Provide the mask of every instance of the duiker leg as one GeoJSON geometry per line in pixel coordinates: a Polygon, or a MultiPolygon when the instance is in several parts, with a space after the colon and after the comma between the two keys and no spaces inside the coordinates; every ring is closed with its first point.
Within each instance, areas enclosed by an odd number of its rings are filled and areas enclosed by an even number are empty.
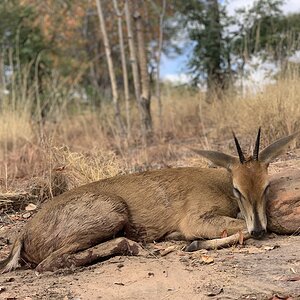
{"type": "Polygon", "coordinates": [[[67,247],[58,250],[53,253],[46,259],[37,266],[37,271],[53,271],[60,268],[73,267],[77,267],[90,265],[98,262],[103,259],[116,255],[137,255],[139,252],[139,245],[135,242],[128,239],[124,237],[120,237],[115,239],[110,240],[74,254],[70,254],[75,248],[76,250],[76,245],[73,244],[74,248],[65,246],[67,247]]]}
{"type": "MultiPolygon", "coordinates": [[[[81,210],[77,208],[76,204],[71,203],[65,207],[61,214],[65,216],[60,221],[60,228],[58,235],[52,236],[47,240],[49,245],[53,245],[54,240],[59,241],[57,248],[47,254],[42,261],[37,262],[37,271],[52,270],[61,264],[60,260],[62,256],[66,254],[70,255],[89,248],[115,237],[128,223],[128,214],[127,207],[122,198],[112,195],[97,195],[97,199],[90,197],[82,197],[81,210]],[[67,218],[67,211],[72,211],[72,215],[67,218]]],[[[32,246],[29,251],[33,251],[32,246]]],[[[25,259],[26,257],[26,250],[25,252],[25,259]]]]}
{"type": "Polygon", "coordinates": [[[173,240],[177,241],[180,240],[185,240],[185,236],[180,232],[174,232],[172,233],[171,233],[165,236],[163,239],[168,241],[173,240]]]}
{"type": "Polygon", "coordinates": [[[242,230],[246,230],[246,224],[244,220],[238,219],[233,218],[225,216],[211,215],[203,217],[199,217],[197,214],[192,216],[188,216],[184,219],[180,225],[180,230],[187,240],[199,239],[200,238],[209,239],[220,238],[223,232],[226,231],[228,236],[236,233],[242,230]]]}
{"type": "Polygon", "coordinates": [[[60,264],[59,262],[61,257],[67,253],[73,253],[77,251],[81,248],[79,243],[74,243],[70,245],[67,245],[57,250],[52,253],[37,266],[36,269],[38,272],[49,271],[53,271],[57,269],[60,264]]]}
{"type": "MultiPolygon", "coordinates": [[[[207,239],[213,239],[220,238],[222,233],[226,231],[229,236],[229,241],[223,241],[224,246],[227,243],[232,243],[232,240],[238,239],[238,235],[232,239],[230,236],[236,234],[240,231],[246,231],[246,224],[244,220],[237,219],[225,216],[220,216],[212,215],[204,218],[194,217],[187,218],[182,222],[181,227],[182,232],[188,240],[204,238],[207,239]]],[[[204,248],[210,248],[215,246],[213,245],[218,245],[219,241],[214,242],[216,243],[211,243],[211,246],[205,244],[213,241],[198,241],[193,241],[190,245],[186,247],[185,251],[195,251],[204,248]]]]}

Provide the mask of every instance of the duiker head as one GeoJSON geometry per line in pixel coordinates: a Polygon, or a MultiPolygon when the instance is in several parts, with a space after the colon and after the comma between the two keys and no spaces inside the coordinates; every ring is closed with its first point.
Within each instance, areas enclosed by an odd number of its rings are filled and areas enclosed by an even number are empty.
{"type": "Polygon", "coordinates": [[[224,167],[231,172],[232,176],[233,194],[237,200],[241,212],[246,222],[248,231],[251,235],[258,238],[263,236],[266,231],[267,226],[266,203],[269,187],[269,179],[267,174],[269,163],[278,156],[284,152],[289,145],[299,133],[298,132],[278,140],[260,152],[259,153],[260,137],[260,130],[259,128],[253,153],[250,157],[245,157],[241,149],[239,142],[234,134],[234,139],[238,154],[238,157],[236,157],[215,151],[195,150],[197,153],[210,160],[215,164],[219,166],[224,167]]]}

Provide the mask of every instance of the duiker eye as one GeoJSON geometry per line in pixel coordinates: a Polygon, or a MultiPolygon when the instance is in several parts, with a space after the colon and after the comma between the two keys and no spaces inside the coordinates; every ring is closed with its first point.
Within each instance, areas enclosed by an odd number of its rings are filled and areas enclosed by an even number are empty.
{"type": "Polygon", "coordinates": [[[269,192],[270,188],[270,184],[268,185],[267,186],[264,191],[264,195],[265,195],[269,192]]]}

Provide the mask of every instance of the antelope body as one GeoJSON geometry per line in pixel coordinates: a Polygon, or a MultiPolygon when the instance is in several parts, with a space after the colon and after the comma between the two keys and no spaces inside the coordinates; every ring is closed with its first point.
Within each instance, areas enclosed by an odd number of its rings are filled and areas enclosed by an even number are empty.
{"type": "MultiPolygon", "coordinates": [[[[247,228],[254,237],[261,237],[267,228],[266,207],[267,190],[269,185],[267,170],[270,161],[282,153],[294,139],[298,133],[282,138],[259,153],[260,130],[253,155],[246,160],[235,137],[239,158],[218,152],[194,150],[224,169],[186,168],[165,169],[136,174],[118,176],[85,185],[60,195],[45,203],[41,209],[27,224],[15,242],[8,258],[0,263],[0,267],[3,272],[12,270],[19,266],[20,261],[26,262],[39,271],[54,270],[61,267],[86,265],[112,254],[128,253],[135,254],[139,251],[135,242],[148,242],[176,237],[189,241],[218,238],[224,230],[230,235],[247,228]],[[243,214],[244,220],[236,218],[239,212],[243,214]]],[[[187,248],[188,252],[200,248],[199,242],[195,241],[187,248]]]]}

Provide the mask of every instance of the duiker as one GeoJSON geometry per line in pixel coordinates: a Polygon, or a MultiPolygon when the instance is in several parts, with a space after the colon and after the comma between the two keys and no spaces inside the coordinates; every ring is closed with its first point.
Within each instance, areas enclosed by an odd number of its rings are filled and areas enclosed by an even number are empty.
{"type": "MultiPolygon", "coordinates": [[[[18,267],[20,263],[26,263],[39,271],[52,270],[62,267],[87,265],[111,254],[138,253],[138,242],[150,242],[176,236],[188,241],[200,239],[211,239],[219,237],[224,230],[230,235],[246,228],[253,237],[261,237],[267,230],[266,206],[269,184],[267,172],[269,163],[284,151],[298,133],[283,138],[259,152],[260,134],[259,129],[252,157],[245,157],[235,135],[234,138],[238,153],[237,157],[214,151],[194,150],[224,169],[208,168],[179,168],[158,170],[137,174],[118,176],[85,185],[65,193],[48,201],[27,224],[13,245],[10,255],[0,265],[2,272],[9,271],[18,267]],[[237,219],[238,212],[242,214],[245,220],[237,219]]],[[[187,247],[187,251],[197,250],[200,244],[196,241],[187,247]]]]}

